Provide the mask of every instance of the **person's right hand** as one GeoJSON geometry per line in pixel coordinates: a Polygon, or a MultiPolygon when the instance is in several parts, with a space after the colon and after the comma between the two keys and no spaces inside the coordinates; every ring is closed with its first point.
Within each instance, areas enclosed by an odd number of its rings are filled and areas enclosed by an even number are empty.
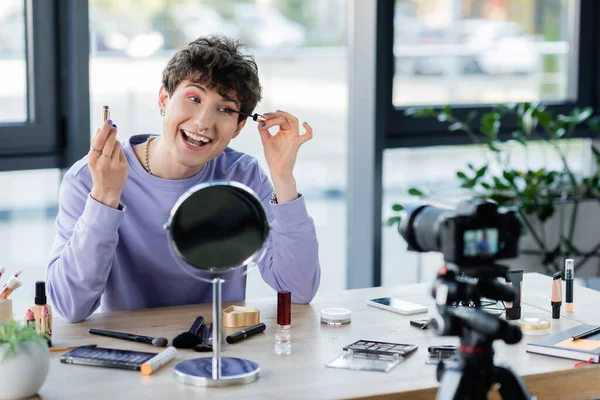
{"type": "Polygon", "coordinates": [[[97,130],[96,134],[92,140],[91,148],[88,154],[88,167],[92,176],[93,186],[91,193],[91,197],[97,201],[113,208],[118,208],[120,202],[120,198],[128,176],[128,166],[126,158],[122,150],[120,142],[116,140],[117,132],[117,126],[113,124],[109,119],[101,128],[97,130]]]}

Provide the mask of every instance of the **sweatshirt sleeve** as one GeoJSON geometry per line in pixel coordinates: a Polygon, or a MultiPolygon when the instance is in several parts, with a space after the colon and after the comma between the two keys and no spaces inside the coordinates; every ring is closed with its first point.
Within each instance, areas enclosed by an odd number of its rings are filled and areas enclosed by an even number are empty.
{"type": "Polygon", "coordinates": [[[56,223],[57,232],[50,253],[46,277],[46,282],[48,294],[56,311],[70,322],[78,322],[84,320],[98,308],[109,275],[118,241],[118,228],[124,216],[125,208],[114,209],[98,202],[90,197],[90,189],[72,173],[67,173],[61,184],[59,196],[59,207],[56,223]]]}
{"type": "Polygon", "coordinates": [[[284,204],[271,204],[271,197],[273,187],[267,176],[261,171],[261,186],[258,194],[266,211],[271,228],[268,241],[268,247],[264,258],[259,267],[263,280],[277,291],[287,290],[291,292],[293,303],[308,303],[314,298],[320,283],[320,266],[318,252],[318,244],[314,222],[308,213],[304,198],[301,194],[298,199],[284,204]]]}

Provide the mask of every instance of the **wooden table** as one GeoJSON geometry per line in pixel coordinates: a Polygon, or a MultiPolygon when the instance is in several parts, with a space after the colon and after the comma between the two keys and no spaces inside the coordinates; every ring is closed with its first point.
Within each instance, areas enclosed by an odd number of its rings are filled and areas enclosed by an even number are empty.
{"type": "MultiPolygon", "coordinates": [[[[436,344],[459,344],[456,337],[437,337],[431,331],[422,331],[409,325],[409,320],[425,315],[404,316],[368,306],[366,300],[374,297],[393,296],[425,304],[433,303],[429,293],[430,283],[395,287],[352,290],[318,295],[310,305],[292,305],[292,353],[286,357],[273,354],[273,337],[276,318],[276,298],[248,300],[244,304],[261,309],[261,320],[267,324],[266,332],[233,345],[223,344],[223,355],[250,359],[261,365],[260,378],[251,384],[222,388],[202,388],[181,384],[173,378],[174,365],[183,360],[211,355],[190,350],[178,350],[175,359],[151,376],[145,377],[138,372],[64,364],[59,362],[60,353],[51,353],[50,372],[38,395],[44,399],[168,399],[191,398],[229,399],[264,398],[307,399],[368,397],[380,399],[434,399],[438,384],[435,377],[435,366],[424,364],[428,346],[436,344]],[[360,339],[365,339],[418,344],[418,350],[388,373],[344,370],[324,367],[326,363],[341,353],[343,346],[360,339]],[[320,324],[319,311],[327,307],[344,307],[352,310],[352,324],[341,327],[331,327],[320,324]]],[[[93,315],[81,324],[69,324],[57,318],[54,323],[53,342],[55,346],[94,344],[109,347],[151,351],[160,350],[146,345],[89,335],[89,327],[138,333],[151,336],[163,336],[171,340],[179,333],[188,329],[197,315],[212,319],[210,304],[128,312],[117,312],[93,315]]],[[[600,396],[600,369],[595,365],[574,368],[576,361],[526,353],[526,343],[537,338],[526,335],[520,343],[510,346],[498,341],[494,343],[496,363],[507,362],[525,381],[530,391],[541,399],[587,399],[600,396]]],[[[552,321],[552,331],[556,332],[583,323],[600,323],[600,293],[583,287],[575,287],[575,313],[567,314],[563,305],[561,319],[552,321]]],[[[540,274],[525,274],[522,316],[542,316],[550,319],[551,279],[540,274]]],[[[224,329],[226,335],[236,329],[224,329]]]]}

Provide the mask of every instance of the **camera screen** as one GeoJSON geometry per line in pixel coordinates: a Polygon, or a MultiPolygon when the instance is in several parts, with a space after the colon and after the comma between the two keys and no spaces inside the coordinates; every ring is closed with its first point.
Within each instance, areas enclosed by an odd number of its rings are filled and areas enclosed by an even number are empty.
{"type": "Polygon", "coordinates": [[[489,229],[466,230],[464,233],[464,238],[463,255],[467,257],[488,256],[494,256],[498,251],[498,230],[495,228],[487,228],[489,229]]]}

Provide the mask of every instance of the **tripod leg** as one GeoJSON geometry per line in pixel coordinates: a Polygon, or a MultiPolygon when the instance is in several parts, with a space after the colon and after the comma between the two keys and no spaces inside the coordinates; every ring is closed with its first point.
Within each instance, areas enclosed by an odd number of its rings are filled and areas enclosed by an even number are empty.
{"type": "Polygon", "coordinates": [[[439,388],[437,393],[436,400],[456,400],[464,398],[462,391],[463,390],[461,384],[463,375],[463,371],[452,368],[453,369],[445,369],[443,373],[439,388]]]}
{"type": "Polygon", "coordinates": [[[536,397],[530,394],[525,384],[520,377],[513,373],[513,372],[509,367],[501,366],[494,366],[494,374],[493,381],[499,384],[500,386],[499,390],[501,398],[513,400],[536,400],[536,397]]]}

